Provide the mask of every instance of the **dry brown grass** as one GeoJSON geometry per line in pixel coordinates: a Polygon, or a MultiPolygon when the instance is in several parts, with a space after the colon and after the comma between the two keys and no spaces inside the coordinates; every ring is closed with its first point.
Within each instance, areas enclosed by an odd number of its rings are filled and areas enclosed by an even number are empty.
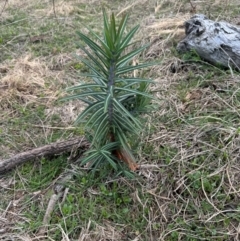
{"type": "Polygon", "coordinates": [[[34,59],[29,55],[27,55],[4,63],[1,67],[5,73],[1,80],[1,84],[0,89],[1,96],[0,98],[1,108],[6,109],[7,105],[11,106],[11,102],[17,102],[25,105],[35,101],[40,95],[43,91],[51,98],[56,99],[55,92],[51,91],[45,87],[45,78],[48,78],[50,73],[45,63],[39,59],[35,58],[34,59]]]}

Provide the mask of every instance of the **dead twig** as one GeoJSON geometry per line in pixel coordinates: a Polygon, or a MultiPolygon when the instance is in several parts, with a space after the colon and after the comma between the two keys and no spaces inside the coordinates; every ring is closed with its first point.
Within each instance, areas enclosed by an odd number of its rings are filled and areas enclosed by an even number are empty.
{"type": "Polygon", "coordinates": [[[6,7],[8,0],[5,0],[5,2],[1,12],[0,15],[1,16],[6,7]]]}
{"type": "Polygon", "coordinates": [[[70,151],[75,148],[78,149],[78,148],[82,148],[83,149],[88,148],[89,144],[83,137],[72,139],[66,141],[58,142],[47,145],[33,149],[32,150],[20,153],[8,159],[0,161],[0,174],[4,174],[5,173],[14,167],[27,161],[31,160],[35,160],[36,158],[40,158],[44,156],[46,156],[58,154],[63,152],[70,151]]]}

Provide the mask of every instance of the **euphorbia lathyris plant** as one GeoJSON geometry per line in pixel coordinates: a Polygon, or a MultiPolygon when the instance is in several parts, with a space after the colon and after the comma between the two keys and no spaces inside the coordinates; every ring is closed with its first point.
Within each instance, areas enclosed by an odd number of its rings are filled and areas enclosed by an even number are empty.
{"type": "Polygon", "coordinates": [[[88,48],[83,45],[78,46],[84,51],[88,58],[77,57],[89,68],[90,72],[87,76],[91,78],[93,82],[77,85],[67,89],[73,93],[64,99],[79,99],[87,104],[86,109],[80,114],[76,120],[76,125],[84,121],[86,136],[91,144],[90,149],[85,154],[81,164],[88,164],[94,168],[98,168],[107,163],[116,170],[122,170],[122,161],[126,163],[132,171],[136,170],[138,167],[132,154],[128,139],[129,136],[138,136],[141,129],[141,124],[138,118],[139,114],[147,109],[153,96],[149,92],[148,85],[153,81],[140,78],[133,77],[133,71],[139,69],[152,65],[148,63],[136,65],[131,64],[134,57],[143,51],[148,46],[146,45],[128,52],[131,41],[139,26],[134,27],[126,34],[126,25],[128,16],[124,16],[117,27],[114,14],[112,14],[108,22],[107,13],[103,10],[104,26],[103,36],[102,38],[89,29],[96,42],[81,32],[77,32],[78,35],[88,48]]]}

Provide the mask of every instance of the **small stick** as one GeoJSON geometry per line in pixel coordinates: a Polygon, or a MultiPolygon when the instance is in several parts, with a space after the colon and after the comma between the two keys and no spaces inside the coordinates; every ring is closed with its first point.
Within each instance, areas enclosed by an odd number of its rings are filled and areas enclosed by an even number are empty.
{"type": "Polygon", "coordinates": [[[63,194],[61,193],[57,194],[53,194],[50,199],[48,205],[46,212],[44,216],[43,222],[43,226],[39,229],[38,234],[41,235],[45,234],[47,230],[47,225],[49,224],[51,217],[51,215],[53,211],[57,201],[58,201],[59,197],[63,194]]]}
{"type": "Polygon", "coordinates": [[[6,0],[3,7],[1,12],[0,15],[0,17],[5,9],[6,5],[8,1],[9,0],[6,0]]]}

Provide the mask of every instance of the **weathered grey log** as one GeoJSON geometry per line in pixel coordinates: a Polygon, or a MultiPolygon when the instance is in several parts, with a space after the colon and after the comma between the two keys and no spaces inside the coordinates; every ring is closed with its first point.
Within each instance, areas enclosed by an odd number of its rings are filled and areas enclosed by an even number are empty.
{"type": "Polygon", "coordinates": [[[215,22],[209,19],[204,15],[200,14],[196,14],[187,21],[185,23],[185,31],[186,37],[177,45],[177,50],[184,53],[192,49],[196,51],[201,58],[215,65],[221,64],[222,66],[234,68],[240,70],[240,28],[226,22],[215,22]]]}
{"type": "Polygon", "coordinates": [[[82,137],[81,138],[77,138],[65,141],[53,143],[51,144],[36,148],[29,151],[23,152],[16,155],[8,159],[4,160],[0,160],[0,174],[6,173],[8,171],[14,167],[27,161],[36,159],[37,158],[62,153],[67,151],[71,151],[74,147],[76,149],[78,148],[85,149],[89,147],[89,143],[82,137]]]}

